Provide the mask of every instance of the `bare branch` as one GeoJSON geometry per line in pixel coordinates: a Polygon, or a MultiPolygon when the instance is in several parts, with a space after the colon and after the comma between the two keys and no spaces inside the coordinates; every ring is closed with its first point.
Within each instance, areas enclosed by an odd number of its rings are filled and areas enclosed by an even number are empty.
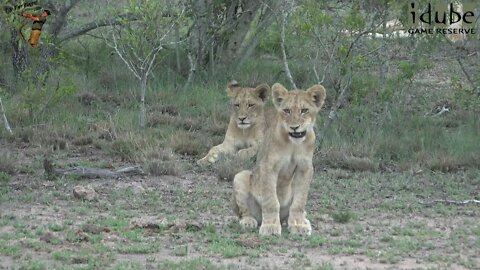
{"type": "Polygon", "coordinates": [[[13,132],[9,124],[3,104],[1,97],[0,98],[0,113],[2,114],[6,130],[8,131],[10,135],[13,135],[13,132]]]}
{"type": "Polygon", "coordinates": [[[120,24],[126,20],[130,21],[134,21],[139,19],[132,14],[125,14],[123,15],[117,16],[121,19],[114,18],[116,19],[103,19],[94,21],[83,25],[77,28],[69,30],[68,32],[64,33],[59,36],[59,42],[63,42],[72,38],[74,38],[84,34],[89,33],[88,32],[101,27],[110,26],[115,26],[120,24]]]}

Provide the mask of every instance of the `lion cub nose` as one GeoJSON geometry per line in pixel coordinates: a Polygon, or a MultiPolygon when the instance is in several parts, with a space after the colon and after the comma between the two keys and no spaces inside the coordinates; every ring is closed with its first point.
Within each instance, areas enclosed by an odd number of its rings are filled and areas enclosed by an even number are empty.
{"type": "Polygon", "coordinates": [[[242,122],[248,117],[239,117],[238,119],[242,122]]]}
{"type": "Polygon", "coordinates": [[[301,126],[298,125],[296,126],[290,126],[290,127],[294,132],[301,126]]]}

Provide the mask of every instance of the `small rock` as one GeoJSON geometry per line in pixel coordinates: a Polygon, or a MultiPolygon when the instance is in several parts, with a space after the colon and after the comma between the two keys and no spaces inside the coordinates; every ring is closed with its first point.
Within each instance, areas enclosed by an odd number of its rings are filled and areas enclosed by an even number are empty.
{"type": "Polygon", "coordinates": [[[54,235],[50,232],[48,232],[46,233],[40,237],[40,240],[43,241],[47,243],[51,243],[54,237],[54,235]]]}
{"type": "Polygon", "coordinates": [[[76,198],[85,200],[89,201],[93,201],[97,199],[98,199],[98,193],[89,185],[87,186],[75,186],[73,190],[73,193],[76,198]]]}
{"type": "Polygon", "coordinates": [[[84,264],[88,263],[88,258],[84,257],[72,257],[71,259],[71,263],[74,264],[84,264]]]}
{"type": "Polygon", "coordinates": [[[150,217],[143,217],[139,218],[135,218],[130,221],[130,228],[134,228],[153,229],[160,229],[161,225],[165,225],[166,221],[164,220],[157,220],[156,218],[150,217]]]}
{"type": "Polygon", "coordinates": [[[86,224],[82,226],[82,231],[86,233],[97,234],[99,234],[103,232],[110,232],[110,229],[106,227],[99,226],[91,224],[86,224]]]}
{"type": "Polygon", "coordinates": [[[261,243],[260,239],[253,237],[249,238],[241,239],[237,240],[237,243],[242,246],[249,248],[254,249],[260,246],[261,244],[261,243]]]}
{"type": "Polygon", "coordinates": [[[141,183],[136,182],[132,182],[130,186],[131,186],[132,190],[133,193],[135,194],[139,194],[145,192],[145,188],[143,187],[141,183]]]}

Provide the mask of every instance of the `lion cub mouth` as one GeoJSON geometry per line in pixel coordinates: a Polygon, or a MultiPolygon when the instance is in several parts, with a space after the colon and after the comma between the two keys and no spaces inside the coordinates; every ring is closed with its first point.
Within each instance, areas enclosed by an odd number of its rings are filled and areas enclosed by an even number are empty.
{"type": "Polygon", "coordinates": [[[240,123],[237,124],[238,128],[242,129],[246,129],[250,127],[252,125],[249,123],[242,123],[244,122],[240,123]]]}
{"type": "Polygon", "coordinates": [[[302,138],[306,135],[306,131],[301,131],[303,132],[290,132],[289,135],[290,137],[295,138],[302,138]]]}

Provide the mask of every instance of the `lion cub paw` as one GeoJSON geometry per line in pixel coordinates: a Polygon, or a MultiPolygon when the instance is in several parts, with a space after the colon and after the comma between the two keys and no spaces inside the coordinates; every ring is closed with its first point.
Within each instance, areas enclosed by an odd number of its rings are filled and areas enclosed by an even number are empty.
{"type": "Polygon", "coordinates": [[[263,236],[276,235],[280,235],[281,233],[281,225],[277,224],[262,224],[260,227],[259,234],[263,236]]]}
{"type": "Polygon", "coordinates": [[[259,225],[258,224],[255,218],[248,216],[247,217],[243,217],[239,222],[242,227],[247,228],[255,228],[259,225]]]}
{"type": "Polygon", "coordinates": [[[204,167],[208,166],[211,163],[206,159],[208,158],[203,158],[201,159],[196,162],[199,166],[204,167]]]}
{"type": "Polygon", "coordinates": [[[304,222],[291,225],[288,226],[290,233],[294,234],[305,235],[311,235],[312,229],[309,220],[305,219],[304,222]]]}
{"type": "Polygon", "coordinates": [[[216,162],[218,158],[218,154],[214,153],[215,154],[208,155],[205,157],[197,161],[197,164],[200,166],[205,167],[210,165],[216,162]]]}
{"type": "Polygon", "coordinates": [[[255,151],[252,151],[252,149],[248,149],[249,148],[245,149],[242,149],[237,152],[237,156],[243,159],[248,159],[254,156],[255,155],[255,151]]]}

